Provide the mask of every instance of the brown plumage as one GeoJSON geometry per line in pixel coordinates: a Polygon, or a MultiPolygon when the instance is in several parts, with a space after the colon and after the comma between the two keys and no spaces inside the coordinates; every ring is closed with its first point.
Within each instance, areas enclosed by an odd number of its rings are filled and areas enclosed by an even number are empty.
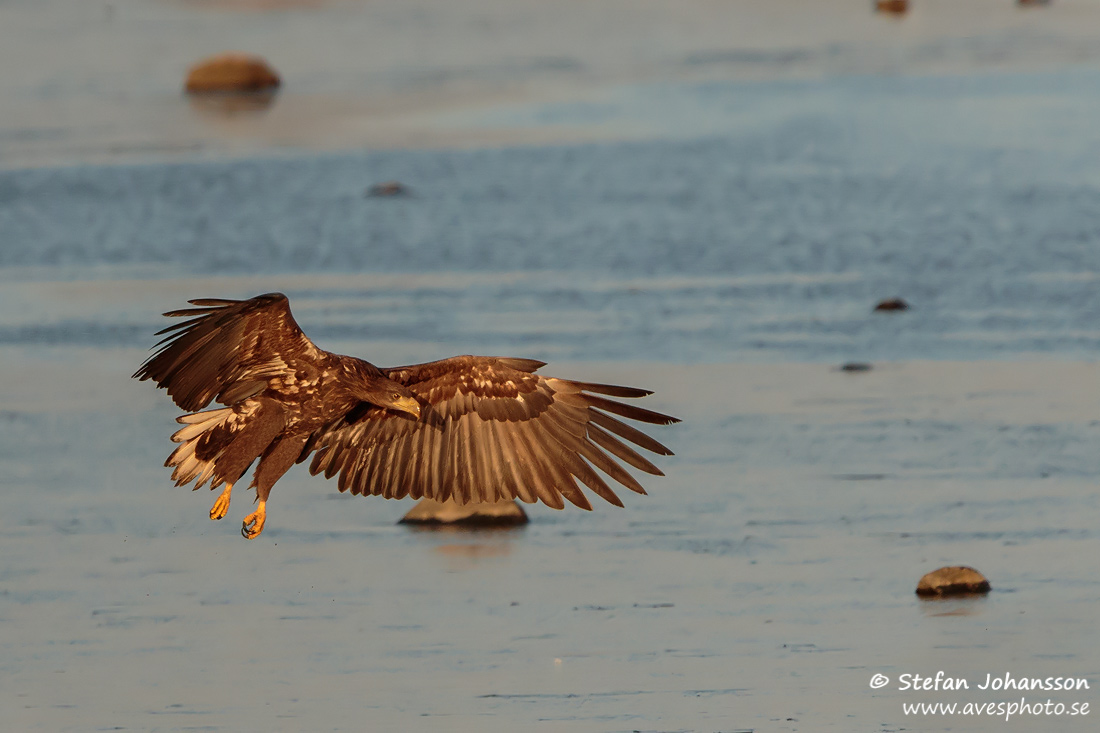
{"type": "Polygon", "coordinates": [[[665,446],[613,416],[654,424],[671,424],[678,419],[611,399],[641,397],[651,393],[640,389],[558,379],[534,374],[544,363],[526,359],[467,356],[382,370],[365,361],[320,350],[305,336],[292,317],[286,295],[273,293],[242,301],[206,299],[188,301],[196,307],[164,314],[189,319],[164,329],[159,348],[133,376],[165,388],[176,404],[189,412],[176,420],[185,426],[171,437],[180,445],[167,460],[177,484],[226,486],[209,515],[221,520],[228,508],[233,484],[259,459],[252,483],[257,490],[258,510],[246,518],[242,533],[251,540],[262,531],[270,488],[292,465],[313,455],[310,472],[338,478],[339,490],[395,498],[412,497],[464,503],[517,499],[563,509],[564,499],[584,509],[592,509],[577,480],[611,504],[622,506],[619,497],[593,467],[628,489],[644,495],[644,489],[619,461],[648,474],[664,475],[629,444],[660,455],[672,455],[665,446]],[[203,411],[213,401],[225,407],[203,411]]]}

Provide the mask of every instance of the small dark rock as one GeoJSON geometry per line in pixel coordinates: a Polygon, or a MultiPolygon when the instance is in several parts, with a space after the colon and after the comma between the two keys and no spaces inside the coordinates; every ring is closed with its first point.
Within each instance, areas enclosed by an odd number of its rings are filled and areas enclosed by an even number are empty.
{"type": "Polygon", "coordinates": [[[921,578],[915,592],[922,597],[940,597],[952,595],[983,594],[988,593],[991,589],[989,581],[979,572],[971,567],[963,566],[950,566],[940,568],[925,575],[921,578]]]}
{"type": "Polygon", "coordinates": [[[878,312],[897,311],[904,311],[909,309],[909,306],[907,302],[900,298],[891,298],[880,301],[874,308],[874,311],[878,312]]]}
{"type": "Polygon", "coordinates": [[[373,185],[368,188],[366,192],[366,196],[371,197],[383,197],[406,196],[410,194],[410,190],[403,184],[397,181],[389,181],[373,185]]]}
{"type": "Polygon", "coordinates": [[[872,365],[868,363],[858,362],[848,362],[841,365],[840,370],[847,372],[867,372],[872,370],[872,365]]]}

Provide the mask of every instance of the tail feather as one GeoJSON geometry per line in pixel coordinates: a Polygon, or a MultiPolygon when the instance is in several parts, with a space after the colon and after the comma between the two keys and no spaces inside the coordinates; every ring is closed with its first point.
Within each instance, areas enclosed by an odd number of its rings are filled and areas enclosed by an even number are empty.
{"type": "Polygon", "coordinates": [[[195,490],[209,481],[212,489],[226,483],[234,483],[247,471],[250,465],[266,451],[286,425],[280,407],[270,400],[248,399],[233,406],[182,415],[176,419],[183,427],[170,438],[179,445],[168,458],[165,465],[174,468],[172,478],[179,487],[195,481],[195,490]]]}
{"type": "Polygon", "coordinates": [[[212,490],[225,483],[226,477],[215,475],[218,460],[231,441],[222,440],[223,445],[217,446],[210,445],[211,438],[217,438],[214,432],[232,422],[236,414],[233,408],[222,408],[181,415],[176,421],[185,426],[170,437],[172,441],[180,444],[167,459],[165,466],[176,468],[171,475],[177,486],[183,486],[195,480],[194,490],[200,488],[210,479],[212,490]],[[201,444],[204,458],[200,458],[197,453],[201,444]]]}
{"type": "Polygon", "coordinates": [[[215,469],[215,465],[213,461],[208,461],[202,471],[197,478],[196,489],[202,486],[212,475],[215,469]]]}
{"type": "Polygon", "coordinates": [[[182,424],[192,424],[205,422],[216,417],[224,417],[226,412],[231,412],[233,408],[219,408],[215,409],[185,414],[176,418],[176,422],[182,424]]]}
{"type": "Polygon", "coordinates": [[[176,422],[187,425],[171,436],[172,442],[183,443],[204,433],[225,421],[232,412],[232,408],[225,408],[181,416],[176,422]]]}

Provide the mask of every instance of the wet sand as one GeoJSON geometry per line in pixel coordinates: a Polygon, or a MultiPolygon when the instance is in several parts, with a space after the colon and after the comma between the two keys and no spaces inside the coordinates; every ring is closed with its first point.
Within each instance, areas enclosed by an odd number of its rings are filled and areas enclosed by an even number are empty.
{"type": "MultiPolygon", "coordinates": [[[[238,524],[251,503],[239,497],[222,523],[205,518],[214,494],[173,488],[161,466],[176,411],[161,394],[127,376],[144,355],[140,348],[10,347],[0,354],[4,487],[0,500],[0,643],[6,725],[19,730],[193,729],[451,730],[990,730],[990,720],[902,715],[901,702],[1016,699],[1003,693],[908,693],[868,689],[871,675],[946,672],[978,682],[988,674],[1095,676],[1096,612],[1100,597],[1094,565],[1100,502],[1093,473],[1099,428],[1098,364],[1071,361],[882,363],[855,375],[826,364],[554,363],[550,374],[644,385],[657,391],[647,406],[676,413],[685,423],[658,433],[678,454],[664,463],[669,477],[649,480],[650,497],[627,496],[624,511],[605,505],[590,513],[530,507],[530,526],[486,533],[432,532],[394,525],[411,504],[339,495],[334,485],[295,469],[275,488],[265,535],[251,543],[239,538],[238,524]],[[914,595],[916,580],[929,569],[950,564],[974,564],[990,578],[994,592],[983,598],[929,602],[914,595]]],[[[341,346],[382,361],[384,344],[358,341],[341,346]]],[[[1062,702],[1091,699],[1087,693],[1042,693],[1062,702]]],[[[1031,730],[1035,719],[1018,718],[997,729],[1031,730]]],[[[1064,718],[1051,724],[1060,731],[1089,728],[1064,718]]]]}

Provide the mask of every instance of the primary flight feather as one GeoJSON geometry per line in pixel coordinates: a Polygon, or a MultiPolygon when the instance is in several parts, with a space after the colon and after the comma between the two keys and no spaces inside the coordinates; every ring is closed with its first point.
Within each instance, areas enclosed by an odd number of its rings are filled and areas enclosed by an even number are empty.
{"type": "Polygon", "coordinates": [[[184,426],[171,437],[179,445],[166,462],[177,484],[225,486],[210,512],[211,519],[222,519],[228,510],[233,487],[259,458],[251,484],[257,490],[258,510],[245,518],[241,534],[252,540],[263,530],[271,487],[293,465],[313,455],[310,472],[337,478],[340,492],[468,503],[517,499],[563,509],[565,500],[587,510],[592,507],[576,480],[607,501],[621,507],[622,503],[596,469],[631,491],[646,492],[622,464],[656,476],[663,473],[634,447],[661,455],[672,455],[664,445],[614,416],[654,424],[678,423],[678,419],[611,399],[644,397],[648,390],[551,378],[535,374],[543,362],[515,358],[463,356],[423,364],[383,369],[360,359],[331,353],[315,347],[294,321],[286,295],[272,293],[245,300],[201,299],[188,301],[196,307],[166,312],[166,316],[187,318],[163,330],[158,349],[133,376],[165,388],[175,403],[189,413],[176,419],[184,426]],[[214,401],[223,407],[204,410],[214,401]]]}

